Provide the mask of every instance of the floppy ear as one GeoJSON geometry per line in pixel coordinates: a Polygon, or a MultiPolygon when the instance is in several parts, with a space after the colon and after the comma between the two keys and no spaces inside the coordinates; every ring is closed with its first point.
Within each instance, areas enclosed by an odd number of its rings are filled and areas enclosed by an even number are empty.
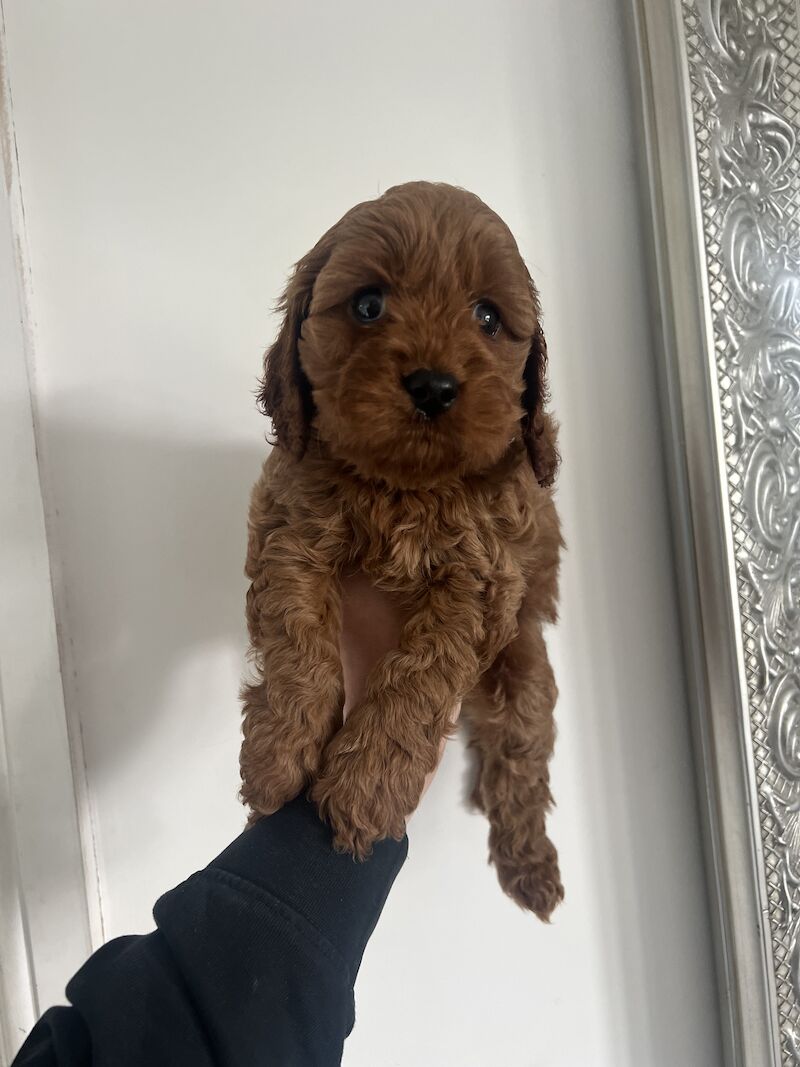
{"type": "Polygon", "coordinates": [[[259,408],[272,419],[273,429],[277,444],[299,458],[304,454],[308,443],[314,410],[311,385],[302,368],[299,357],[298,346],[302,324],[308,314],[314,283],[323,262],[312,252],[297,264],[278,307],[284,317],[277,339],[264,356],[264,371],[257,398],[259,408]]]}
{"type": "Polygon", "coordinates": [[[522,421],[523,436],[534,472],[540,485],[546,487],[553,485],[560,460],[556,442],[557,434],[557,425],[545,408],[549,400],[549,391],[547,381],[547,344],[541,325],[537,325],[523,374],[525,388],[521,402],[525,412],[522,421]]]}

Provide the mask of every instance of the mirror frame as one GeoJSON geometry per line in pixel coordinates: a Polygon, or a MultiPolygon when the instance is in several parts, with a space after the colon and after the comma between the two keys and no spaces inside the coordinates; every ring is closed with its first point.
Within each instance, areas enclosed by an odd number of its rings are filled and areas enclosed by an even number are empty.
{"type": "Polygon", "coordinates": [[[652,257],[665,431],[685,648],[717,956],[725,1062],[730,1066],[800,1064],[800,434],[800,14],[796,0],[632,0],[647,170],[647,199],[652,218],[652,257]]]}

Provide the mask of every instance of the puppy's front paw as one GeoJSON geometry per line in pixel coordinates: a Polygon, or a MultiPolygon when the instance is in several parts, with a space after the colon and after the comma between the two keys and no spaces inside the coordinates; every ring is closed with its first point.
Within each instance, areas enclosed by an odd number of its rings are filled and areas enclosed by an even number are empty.
{"type": "Polygon", "coordinates": [[[285,743],[285,738],[272,736],[265,731],[256,740],[247,737],[242,746],[240,757],[242,784],[240,792],[241,800],[253,811],[248,825],[260,816],[269,815],[277,811],[301,792],[319,764],[320,753],[310,745],[293,747],[285,743]]]}
{"type": "Polygon", "coordinates": [[[422,790],[424,776],[408,771],[408,756],[398,749],[387,762],[377,760],[363,748],[356,750],[334,739],[326,751],[322,773],[309,794],[334,832],[334,848],[362,859],[369,855],[375,842],[387,837],[401,839],[405,831],[406,816],[413,808],[422,790]],[[411,802],[408,797],[416,790],[416,798],[411,802]]]}
{"type": "Polygon", "coordinates": [[[565,896],[561,881],[556,849],[549,840],[545,839],[544,846],[536,850],[536,854],[513,856],[503,853],[493,853],[492,858],[496,865],[499,882],[504,891],[521,907],[532,912],[543,922],[549,922],[552,913],[565,896]]]}
{"type": "Polygon", "coordinates": [[[273,814],[300,793],[306,781],[305,775],[300,767],[294,762],[283,763],[275,758],[251,768],[242,762],[242,785],[240,791],[240,797],[251,813],[248,819],[248,826],[262,816],[273,814]]]}

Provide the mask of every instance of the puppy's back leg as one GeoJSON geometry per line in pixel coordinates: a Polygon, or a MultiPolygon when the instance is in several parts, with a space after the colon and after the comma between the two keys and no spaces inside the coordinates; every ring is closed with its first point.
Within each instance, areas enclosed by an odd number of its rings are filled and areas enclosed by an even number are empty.
{"type": "Polygon", "coordinates": [[[546,921],[563,896],[556,851],[545,832],[545,815],[552,802],[549,786],[548,762],[552,752],[555,735],[553,713],[557,692],[538,618],[526,602],[520,611],[518,636],[501,651],[481,679],[465,709],[471,744],[477,755],[478,768],[473,800],[490,821],[489,850],[502,887],[517,903],[546,921]]]}

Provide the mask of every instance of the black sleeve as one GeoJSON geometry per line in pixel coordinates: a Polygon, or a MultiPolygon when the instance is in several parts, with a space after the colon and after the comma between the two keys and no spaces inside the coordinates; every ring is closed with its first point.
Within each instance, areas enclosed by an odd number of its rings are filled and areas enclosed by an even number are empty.
{"type": "Polygon", "coordinates": [[[407,842],[381,841],[363,864],[332,850],[330,833],[308,801],[300,798],[243,833],[206,868],[160,898],[153,911],[158,929],[149,934],[116,938],[96,952],[66,986],[71,1007],[50,1008],[35,1026],[11,1067],[233,1067],[329,1067],[340,1064],[343,1043],[354,1022],[353,987],[364,949],[407,852],[407,842]]]}

